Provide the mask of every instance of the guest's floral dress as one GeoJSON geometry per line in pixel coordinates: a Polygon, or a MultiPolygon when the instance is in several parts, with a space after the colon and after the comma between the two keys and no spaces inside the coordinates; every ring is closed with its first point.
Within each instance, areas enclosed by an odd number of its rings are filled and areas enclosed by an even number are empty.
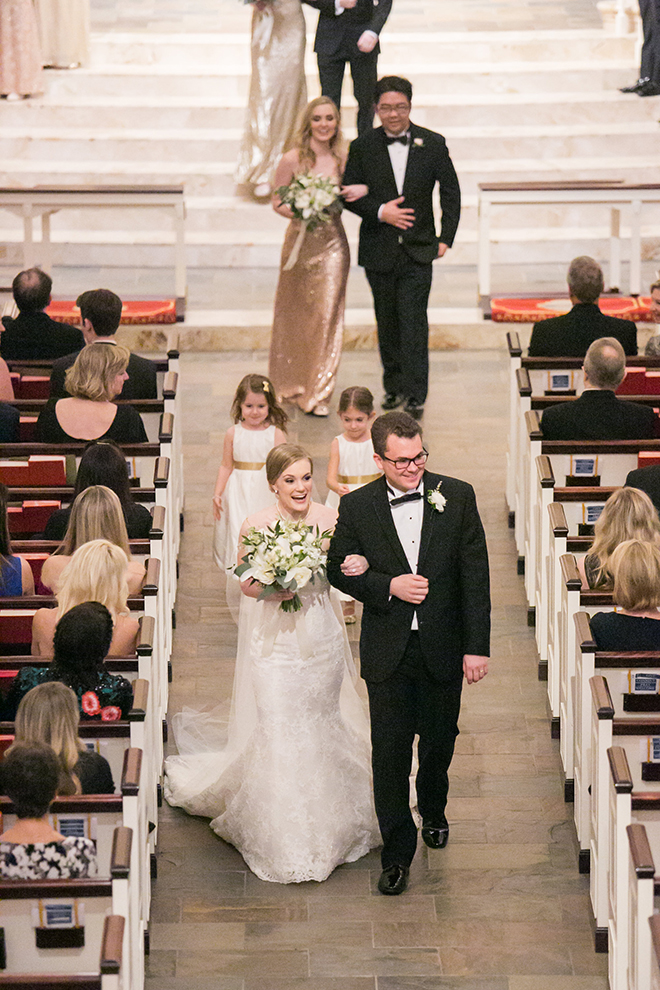
{"type": "Polygon", "coordinates": [[[5,842],[0,841],[0,876],[7,879],[26,880],[61,879],[77,879],[96,875],[96,844],[90,839],[78,837],[67,837],[62,840],[45,843],[32,843],[28,844],[5,842]]]}
{"type": "MultiPolygon", "coordinates": [[[[104,721],[113,721],[125,718],[132,706],[133,698],[132,685],[124,678],[102,670],[98,675],[93,689],[85,691],[79,687],[73,689],[77,697],[82,718],[104,721]]],[[[25,667],[20,670],[8,694],[5,703],[0,707],[4,721],[14,721],[19,703],[24,695],[35,686],[50,681],[66,681],[53,667],[25,667]]]]}

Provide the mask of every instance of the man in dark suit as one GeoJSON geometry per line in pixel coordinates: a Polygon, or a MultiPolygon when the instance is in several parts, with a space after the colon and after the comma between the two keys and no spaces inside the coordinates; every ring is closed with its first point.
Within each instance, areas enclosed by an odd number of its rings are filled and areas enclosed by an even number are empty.
{"type": "Polygon", "coordinates": [[[320,11],[315,40],[315,44],[322,94],[331,98],[339,109],[346,62],[350,65],[355,97],[358,104],[357,127],[359,135],[371,129],[373,120],[374,93],[377,80],[377,63],[380,50],[379,35],[390,13],[393,0],[303,0],[320,11]]]}
{"type": "MultiPolygon", "coordinates": [[[[87,290],[75,301],[81,312],[81,322],[84,345],[100,341],[112,346],[117,342],[113,339],[121,320],[122,301],[116,294],[107,289],[87,290]]],[[[156,367],[153,362],[138,355],[131,353],[127,368],[128,378],[118,398],[128,400],[157,398],[157,376],[156,367]]],[[[67,369],[74,363],[78,352],[67,355],[54,363],[51,375],[51,396],[63,397],[67,395],[65,387],[65,376],[67,369]]]]}
{"type": "Polygon", "coordinates": [[[0,354],[6,360],[26,360],[37,359],[52,360],[82,347],[84,342],[81,331],[77,328],[52,320],[44,311],[51,301],[52,278],[37,267],[20,272],[14,279],[12,285],[13,297],[20,314],[16,318],[4,317],[2,321],[3,326],[0,338],[0,354]]]}
{"type": "Polygon", "coordinates": [[[584,390],[579,398],[545,409],[541,418],[541,428],[545,440],[606,440],[655,438],[658,434],[658,420],[652,408],[620,399],[614,393],[625,376],[625,355],[621,344],[613,338],[603,338],[594,342],[588,349],[583,366],[584,390]]]}
{"type": "Polygon", "coordinates": [[[572,309],[564,315],[535,323],[533,329],[529,347],[529,357],[583,357],[593,341],[607,336],[617,338],[627,355],[637,355],[637,330],[634,322],[606,315],[601,312],[597,301],[604,288],[602,268],[589,256],[581,256],[574,259],[569,267],[567,280],[572,309]]]}
{"type": "Polygon", "coordinates": [[[386,77],[378,81],[376,89],[376,109],[383,126],[364,134],[351,144],[344,177],[345,184],[366,184],[370,192],[361,199],[344,205],[361,217],[358,261],[364,268],[373,293],[385,394],[382,408],[393,409],[405,402],[407,411],[416,418],[422,415],[428,388],[428,301],[432,280],[432,263],[452,246],[460,216],[460,186],[442,135],[410,123],[412,87],[409,81],[398,77],[386,77]],[[432,198],[435,185],[439,183],[442,220],[440,236],[436,232],[432,198]]]}
{"type": "Polygon", "coordinates": [[[641,50],[641,60],[638,80],[633,84],[619,89],[623,93],[633,93],[641,97],[655,96],[660,94],[660,0],[639,0],[639,8],[642,21],[643,37],[643,44],[641,50]]]}
{"type": "Polygon", "coordinates": [[[660,516],[660,465],[650,465],[650,466],[634,469],[628,473],[625,483],[626,487],[632,487],[640,490],[646,493],[653,503],[660,516]]]}
{"type": "Polygon", "coordinates": [[[382,872],[378,886],[382,894],[395,895],[404,892],[417,843],[417,831],[409,805],[409,778],[415,733],[419,735],[416,787],[424,843],[431,848],[444,848],[450,831],[445,814],[449,768],[454,750],[463,678],[470,684],[480,681],[488,671],[490,620],[489,571],[485,538],[472,487],[464,482],[425,471],[426,456],[419,424],[405,412],[392,412],[379,417],[372,427],[375,461],[385,476],[341,498],[337,525],[329,548],[328,575],[332,584],[364,604],[360,642],[361,673],[367,684],[370,708],[375,806],[383,839],[382,872]]]}

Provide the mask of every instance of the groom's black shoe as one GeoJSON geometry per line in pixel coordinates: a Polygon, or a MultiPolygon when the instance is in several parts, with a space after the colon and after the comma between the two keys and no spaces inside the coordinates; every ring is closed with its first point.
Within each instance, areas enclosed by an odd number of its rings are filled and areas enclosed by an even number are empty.
{"type": "Polygon", "coordinates": [[[409,871],[408,867],[395,864],[384,869],[378,881],[378,888],[381,893],[385,895],[397,895],[403,893],[407,887],[409,871]]]}
{"type": "Polygon", "coordinates": [[[448,841],[449,827],[445,816],[436,820],[423,822],[421,833],[424,843],[430,848],[437,849],[441,849],[446,846],[448,841]]]}
{"type": "Polygon", "coordinates": [[[389,393],[388,391],[385,395],[381,403],[381,408],[387,411],[395,409],[404,403],[404,397],[395,393],[389,393]]]}

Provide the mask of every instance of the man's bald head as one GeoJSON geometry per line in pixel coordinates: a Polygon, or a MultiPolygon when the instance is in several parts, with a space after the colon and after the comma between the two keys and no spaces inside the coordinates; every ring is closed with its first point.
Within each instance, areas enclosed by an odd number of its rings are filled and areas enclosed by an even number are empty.
{"type": "Polygon", "coordinates": [[[585,375],[590,386],[600,389],[616,390],[625,375],[625,353],[619,341],[611,337],[605,337],[594,341],[587,350],[583,366],[585,375]]]}
{"type": "Polygon", "coordinates": [[[52,285],[52,278],[39,268],[34,267],[21,272],[13,279],[12,288],[14,300],[20,312],[38,312],[44,310],[50,302],[52,285]]]}

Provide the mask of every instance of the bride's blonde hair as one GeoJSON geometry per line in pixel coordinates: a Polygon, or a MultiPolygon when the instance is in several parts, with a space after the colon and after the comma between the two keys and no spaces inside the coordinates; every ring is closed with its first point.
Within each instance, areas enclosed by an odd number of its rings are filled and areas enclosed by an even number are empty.
{"type": "Polygon", "coordinates": [[[298,445],[290,443],[284,443],[276,446],[269,451],[266,462],[266,474],[268,483],[271,487],[289,466],[300,460],[307,460],[310,465],[310,473],[313,473],[313,463],[311,458],[304,448],[298,445]]]}
{"type": "Polygon", "coordinates": [[[343,163],[342,152],[344,148],[344,142],[341,129],[340,113],[333,100],[326,96],[321,96],[312,100],[303,111],[301,115],[295,140],[295,146],[298,150],[300,166],[311,168],[316,164],[316,156],[311,147],[311,139],[312,135],[311,124],[313,113],[318,107],[327,105],[332,107],[337,125],[335,133],[329,142],[330,150],[341,170],[343,163]]]}

